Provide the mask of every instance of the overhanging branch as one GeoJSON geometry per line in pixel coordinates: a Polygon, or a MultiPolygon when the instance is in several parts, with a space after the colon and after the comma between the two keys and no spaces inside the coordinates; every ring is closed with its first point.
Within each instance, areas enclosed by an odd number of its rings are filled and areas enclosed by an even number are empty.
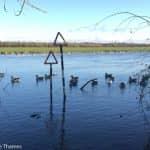
{"type": "MultiPolygon", "coordinates": [[[[43,12],[41,13],[46,13],[48,12],[38,7],[33,4],[28,0],[16,0],[18,4],[19,3],[20,3],[20,7],[18,11],[16,12],[15,13],[16,16],[20,16],[22,13],[24,9],[25,5],[26,5],[32,8],[37,10],[38,11],[43,12]]],[[[3,4],[4,10],[6,13],[7,11],[7,5],[6,7],[7,0],[4,0],[4,6],[3,4]]]]}

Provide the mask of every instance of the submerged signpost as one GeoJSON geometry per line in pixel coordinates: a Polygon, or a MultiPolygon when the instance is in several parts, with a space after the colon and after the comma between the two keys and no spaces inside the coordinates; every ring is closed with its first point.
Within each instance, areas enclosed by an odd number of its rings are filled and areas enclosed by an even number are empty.
{"type": "Polygon", "coordinates": [[[63,93],[63,100],[64,98],[63,105],[63,111],[65,111],[66,96],[65,83],[64,67],[63,52],[63,46],[67,46],[67,44],[64,38],[60,32],[58,32],[55,38],[53,45],[55,46],[59,46],[60,50],[61,58],[61,65],[62,79],[63,93]],[[61,42],[57,40],[59,39],[57,38],[61,38],[58,40],[61,40],[61,42]]]}
{"type": "MultiPolygon", "coordinates": [[[[62,79],[63,95],[63,112],[65,112],[66,108],[66,96],[65,81],[64,67],[63,52],[63,46],[67,46],[67,44],[64,38],[60,32],[58,32],[55,38],[53,45],[55,46],[59,46],[60,50],[61,60],[61,67],[62,79]],[[61,41],[61,42],[59,41],[60,39],[61,41]]],[[[53,89],[52,82],[52,65],[54,64],[58,64],[58,62],[55,56],[53,51],[50,51],[44,62],[44,64],[46,64],[50,65],[50,92],[51,106],[52,108],[52,87],[53,89]],[[47,61],[51,58],[48,57],[52,56],[54,61],[47,61]]]]}
{"type": "MultiPolygon", "coordinates": [[[[62,116],[61,124],[60,137],[61,137],[60,142],[60,148],[63,149],[64,147],[65,130],[65,116],[66,106],[65,108],[66,103],[66,99],[65,84],[64,68],[63,55],[63,45],[61,44],[59,45],[60,49],[61,57],[61,61],[62,77],[63,93],[64,99],[63,103],[62,116]]],[[[52,81],[52,76],[53,74],[52,69],[52,65],[54,64],[58,64],[58,62],[55,56],[53,51],[49,51],[49,53],[44,62],[44,64],[46,64],[50,65],[50,101],[51,99],[50,106],[50,111],[51,121],[53,118],[53,114],[52,99],[52,88],[53,90],[52,81]],[[49,61],[52,60],[52,56],[54,61],[49,61]]],[[[55,39],[54,43],[57,47],[57,43],[56,42],[59,35],[64,39],[60,33],[58,33],[55,39]]]]}
{"type": "Polygon", "coordinates": [[[44,64],[50,65],[50,76],[49,74],[50,82],[50,100],[51,106],[50,104],[51,110],[50,108],[51,112],[52,114],[52,97],[53,99],[52,92],[53,87],[52,84],[52,75],[53,77],[52,65],[57,64],[58,64],[58,62],[55,56],[53,51],[49,51],[49,53],[44,62],[44,64]],[[50,61],[50,59],[49,61],[50,57],[52,57],[54,61],[50,61]]]}

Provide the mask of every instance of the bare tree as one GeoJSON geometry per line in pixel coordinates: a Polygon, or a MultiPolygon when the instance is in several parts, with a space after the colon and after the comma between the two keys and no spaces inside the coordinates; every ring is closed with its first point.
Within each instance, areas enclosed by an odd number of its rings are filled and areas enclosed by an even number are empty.
{"type": "MultiPolygon", "coordinates": [[[[43,13],[47,13],[48,12],[44,10],[31,3],[30,0],[16,0],[17,2],[20,6],[19,10],[17,11],[19,12],[15,12],[16,17],[17,16],[21,15],[24,9],[25,5],[26,5],[41,12],[43,13]]],[[[4,11],[7,12],[8,11],[7,8],[7,0],[4,0],[4,11]]]]}
{"type": "Polygon", "coordinates": [[[122,30],[126,30],[129,29],[129,31],[133,33],[132,29],[130,28],[130,24],[133,22],[137,22],[137,26],[133,28],[135,32],[144,28],[149,27],[150,27],[150,17],[148,16],[144,16],[135,14],[131,12],[117,12],[112,14],[111,14],[107,16],[106,16],[97,22],[93,24],[85,26],[82,26],[78,28],[70,30],[72,31],[70,32],[78,31],[87,30],[91,31],[91,29],[96,31],[100,29],[98,28],[101,24],[110,19],[116,16],[124,15],[123,18],[115,28],[114,31],[116,31],[120,30],[121,27],[126,23],[127,23],[127,26],[122,30]]]}

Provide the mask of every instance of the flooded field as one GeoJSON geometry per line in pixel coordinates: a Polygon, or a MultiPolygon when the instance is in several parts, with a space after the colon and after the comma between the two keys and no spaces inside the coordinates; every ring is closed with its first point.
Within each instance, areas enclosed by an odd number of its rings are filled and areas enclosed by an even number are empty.
{"type": "Polygon", "coordinates": [[[141,70],[145,64],[149,64],[150,60],[150,52],[137,53],[109,53],[65,54],[64,57],[65,70],[66,90],[67,97],[65,106],[67,111],[63,112],[63,100],[61,74],[60,59],[60,54],[55,55],[57,56],[59,64],[57,65],[53,65],[53,73],[58,74],[53,77],[53,103],[50,105],[50,87],[49,80],[45,80],[37,83],[35,77],[36,74],[44,76],[45,73],[49,73],[49,66],[43,64],[46,57],[46,55],[0,55],[0,72],[4,72],[6,73],[5,77],[0,80],[0,144],[15,144],[22,145],[23,149],[44,150],[117,150],[142,150],[150,148],[150,95],[147,95],[144,100],[144,104],[137,99],[139,90],[135,85],[127,85],[124,90],[120,90],[119,83],[123,81],[123,82],[127,83],[129,75],[131,75],[141,70]],[[89,84],[82,92],[79,88],[88,80],[93,78],[98,78],[98,85],[93,87],[89,84]],[[79,82],[77,87],[69,88],[69,83],[70,75],[74,75],[79,76],[79,82]],[[105,81],[105,72],[112,73],[115,77],[114,83],[109,87],[105,81]],[[18,76],[21,78],[21,82],[12,85],[10,82],[11,75],[18,76]],[[40,115],[37,119],[30,116],[37,111],[40,115]]]}

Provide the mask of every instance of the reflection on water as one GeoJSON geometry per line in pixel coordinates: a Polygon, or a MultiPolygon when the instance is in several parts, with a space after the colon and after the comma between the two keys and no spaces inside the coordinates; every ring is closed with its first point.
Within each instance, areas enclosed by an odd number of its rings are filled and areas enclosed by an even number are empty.
{"type": "MultiPolygon", "coordinates": [[[[65,144],[65,121],[66,105],[66,99],[63,99],[63,105],[61,119],[59,133],[60,131],[60,135],[58,137],[58,144],[54,145],[54,149],[64,150],[66,149],[65,144]]],[[[52,93],[53,95],[53,89],[51,85],[50,88],[50,121],[48,122],[46,122],[46,127],[51,129],[49,130],[52,131],[55,127],[55,120],[53,112],[53,98],[52,93]]],[[[50,85],[52,84],[52,80],[50,80],[50,85]]]]}
{"type": "MultiPolygon", "coordinates": [[[[12,55],[4,56],[0,56],[0,69],[2,72],[6,72],[6,75],[0,82],[0,143],[22,144],[24,149],[48,150],[81,150],[85,149],[100,150],[98,149],[125,150],[134,149],[138,150],[149,149],[150,129],[150,113],[149,109],[150,103],[150,95],[147,94],[144,100],[139,101],[137,98],[139,90],[135,85],[127,86],[122,92],[119,87],[121,81],[127,83],[128,76],[138,71],[142,68],[144,64],[150,62],[150,53],[106,53],[102,54],[64,54],[65,66],[66,89],[67,99],[63,99],[61,73],[61,69],[60,64],[53,67],[53,72],[57,73],[57,76],[53,77],[53,85],[50,89],[50,80],[46,80],[36,83],[35,78],[35,74],[49,74],[49,66],[42,65],[45,55],[25,55],[18,56],[12,55]],[[84,91],[80,91],[80,87],[88,80],[94,78],[98,78],[98,85],[93,87],[89,84],[84,91]],[[70,89],[69,84],[70,74],[79,76],[78,86],[70,89]],[[107,84],[104,77],[105,72],[111,73],[115,76],[115,80],[109,87],[107,84]],[[19,76],[21,79],[21,83],[10,85],[10,75],[19,76]],[[37,119],[34,119],[29,116],[34,112],[41,112],[41,117],[37,119]]],[[[57,57],[59,58],[59,53],[57,57]]]]}

